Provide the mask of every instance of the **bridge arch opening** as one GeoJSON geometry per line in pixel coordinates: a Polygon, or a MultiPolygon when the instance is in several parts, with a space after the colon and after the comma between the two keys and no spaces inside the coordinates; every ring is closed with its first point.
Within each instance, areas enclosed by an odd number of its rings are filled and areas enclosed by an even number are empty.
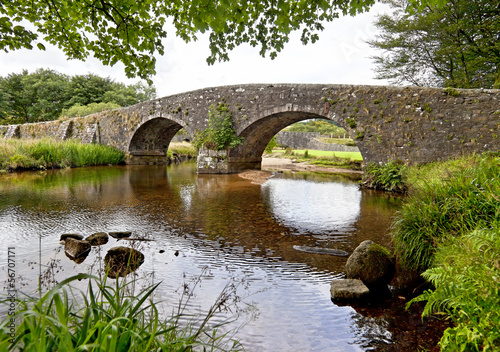
{"type": "MultiPolygon", "coordinates": [[[[268,143],[275,135],[286,127],[294,123],[306,120],[315,119],[320,119],[332,121],[339,125],[347,131],[350,131],[338,121],[315,113],[300,111],[285,111],[269,115],[259,120],[245,128],[239,135],[244,137],[243,144],[230,151],[229,156],[229,162],[235,164],[233,168],[234,173],[244,168],[253,169],[260,169],[263,154],[268,143]]],[[[356,144],[363,157],[363,149],[357,142],[356,144]]]]}
{"type": "Polygon", "coordinates": [[[165,162],[169,145],[174,136],[183,126],[176,122],[167,118],[161,117],[155,117],[144,122],[135,132],[131,138],[129,143],[128,152],[132,158],[141,163],[150,162],[158,163],[165,162]]]}

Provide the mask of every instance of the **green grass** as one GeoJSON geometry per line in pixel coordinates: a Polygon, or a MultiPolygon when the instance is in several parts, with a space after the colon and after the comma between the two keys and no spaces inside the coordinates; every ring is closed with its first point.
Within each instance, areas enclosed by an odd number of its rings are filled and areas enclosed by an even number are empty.
{"type": "Polygon", "coordinates": [[[411,301],[427,301],[423,316],[443,312],[453,321],[454,327],[447,329],[440,342],[441,351],[500,351],[500,153],[485,153],[427,165],[407,168],[404,174],[410,195],[401,209],[396,215],[392,231],[397,258],[403,269],[422,274],[435,287],[411,301]]]}
{"type": "Polygon", "coordinates": [[[0,170],[6,170],[11,171],[20,170],[76,167],[105,165],[112,164],[121,164],[124,160],[124,153],[114,148],[108,146],[96,144],[83,144],[75,140],[57,141],[46,138],[39,140],[33,140],[13,139],[0,141],[0,170]]]}
{"type": "Polygon", "coordinates": [[[460,236],[480,226],[487,226],[492,222],[500,219],[500,161],[499,157],[488,155],[468,157],[443,163],[437,163],[420,168],[410,168],[407,175],[410,196],[396,216],[394,224],[393,233],[397,253],[403,265],[412,270],[422,271],[432,266],[434,248],[449,236],[460,236]]]}
{"type": "Polygon", "coordinates": [[[105,280],[86,274],[80,274],[69,278],[54,287],[39,299],[19,300],[16,315],[6,317],[0,324],[0,351],[17,350],[39,352],[64,351],[71,352],[81,351],[124,352],[161,351],[202,351],[240,350],[241,346],[235,341],[227,340],[225,335],[217,335],[217,326],[209,328],[208,323],[216,311],[224,302],[227,297],[223,293],[204,318],[183,328],[179,328],[179,321],[185,304],[179,303],[178,313],[169,319],[161,319],[153,294],[159,284],[149,286],[136,293],[136,281],[127,282],[118,280],[111,284],[105,280]],[[71,281],[82,280],[89,280],[86,293],[70,286],[71,281]],[[18,324],[11,336],[9,325],[13,318],[18,324]]]}
{"type": "MultiPolygon", "coordinates": [[[[360,152],[346,152],[334,151],[336,152],[328,151],[312,150],[308,150],[309,157],[332,157],[334,156],[340,158],[351,159],[361,161],[363,160],[360,152]]],[[[306,150],[302,150],[296,149],[298,150],[293,150],[295,156],[303,156],[306,150]]],[[[284,154],[285,150],[274,149],[273,153],[284,154]]]]}
{"type": "Polygon", "coordinates": [[[192,158],[196,158],[198,154],[197,150],[191,143],[187,142],[173,142],[169,144],[168,153],[168,154],[171,158],[174,153],[180,156],[186,156],[192,158]]]}

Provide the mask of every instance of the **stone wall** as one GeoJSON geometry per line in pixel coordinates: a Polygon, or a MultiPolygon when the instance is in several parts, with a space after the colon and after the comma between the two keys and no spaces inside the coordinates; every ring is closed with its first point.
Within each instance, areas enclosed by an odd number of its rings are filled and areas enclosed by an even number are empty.
{"type": "Polygon", "coordinates": [[[326,143],[322,142],[318,139],[320,137],[320,133],[308,132],[292,132],[282,131],[277,134],[277,143],[291,147],[295,149],[303,149],[314,150],[348,152],[359,152],[359,149],[355,146],[350,146],[339,144],[326,143]]]}
{"type": "Polygon", "coordinates": [[[330,119],[344,128],[357,145],[365,162],[385,163],[391,160],[400,160],[406,163],[423,163],[441,160],[466,154],[500,150],[500,90],[423,88],[415,87],[369,86],[314,84],[250,84],[207,88],[165,97],[128,107],[74,119],[70,122],[58,121],[30,126],[9,127],[3,137],[14,138],[18,137],[37,138],[43,135],[54,136],[58,138],[78,138],[85,142],[96,142],[113,146],[131,155],[165,155],[170,141],[179,129],[184,128],[191,138],[208,127],[208,112],[211,105],[225,103],[233,113],[233,121],[238,135],[244,138],[243,144],[229,152],[227,162],[231,164],[228,168],[228,173],[248,168],[260,168],[263,152],[270,139],[282,129],[295,122],[316,118],[330,119]]]}
{"type": "Polygon", "coordinates": [[[227,150],[221,150],[218,151],[214,150],[210,150],[202,148],[199,151],[197,162],[198,173],[205,174],[225,174],[229,173],[229,165],[227,161],[227,150]]]}

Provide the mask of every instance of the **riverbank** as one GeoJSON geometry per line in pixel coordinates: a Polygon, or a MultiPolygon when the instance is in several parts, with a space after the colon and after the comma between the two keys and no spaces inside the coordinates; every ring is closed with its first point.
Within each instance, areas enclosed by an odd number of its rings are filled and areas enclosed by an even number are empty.
{"type": "Polygon", "coordinates": [[[48,138],[38,140],[32,139],[13,139],[0,141],[0,171],[7,172],[30,170],[39,170],[89,166],[114,165],[120,164],[124,162],[125,154],[117,149],[108,146],[96,144],[84,144],[75,140],[56,141],[48,138]]]}
{"type": "Polygon", "coordinates": [[[295,162],[291,159],[287,158],[271,157],[263,157],[261,166],[262,170],[273,171],[295,171],[312,172],[331,173],[340,174],[359,175],[359,176],[363,175],[363,171],[359,170],[355,170],[346,168],[336,167],[329,167],[311,164],[308,162],[295,162]]]}

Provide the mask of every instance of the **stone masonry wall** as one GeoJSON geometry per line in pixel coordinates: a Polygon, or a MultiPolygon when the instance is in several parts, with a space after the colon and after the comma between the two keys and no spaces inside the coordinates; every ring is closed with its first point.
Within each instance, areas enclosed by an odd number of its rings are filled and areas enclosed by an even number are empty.
{"type": "Polygon", "coordinates": [[[43,135],[54,136],[58,138],[78,138],[86,142],[96,142],[114,146],[128,153],[140,155],[164,154],[169,143],[176,131],[184,127],[191,138],[208,127],[208,112],[211,105],[226,104],[233,113],[233,120],[237,133],[245,139],[242,145],[230,151],[227,160],[230,172],[236,172],[243,168],[260,168],[261,156],[269,140],[285,127],[295,122],[313,118],[327,118],[344,127],[359,148],[365,162],[385,163],[391,160],[401,160],[407,163],[425,163],[476,152],[500,151],[500,90],[474,90],[408,87],[338,85],[319,84],[251,84],[208,88],[165,97],[128,107],[74,119],[70,122],[58,121],[31,126],[23,125],[0,129],[5,138],[27,137],[38,138],[43,135]]]}

